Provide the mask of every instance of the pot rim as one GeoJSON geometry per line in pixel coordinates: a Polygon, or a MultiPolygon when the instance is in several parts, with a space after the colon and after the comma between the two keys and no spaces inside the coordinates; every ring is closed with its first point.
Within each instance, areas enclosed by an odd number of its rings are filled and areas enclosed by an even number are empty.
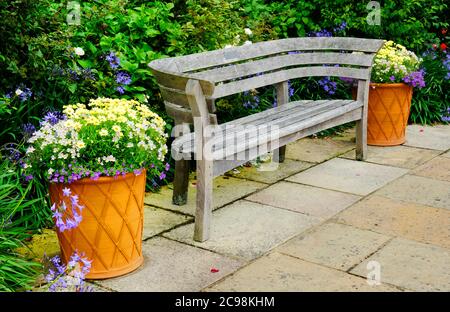
{"type": "Polygon", "coordinates": [[[403,83],[375,83],[371,82],[370,85],[370,86],[375,87],[392,88],[403,87],[405,86],[408,87],[413,87],[403,83]]]}
{"type": "MultiPolygon", "coordinates": [[[[70,183],[62,182],[64,183],[57,182],[59,183],[50,182],[50,185],[56,185],[54,186],[61,185],[73,185],[94,184],[111,183],[111,180],[116,181],[125,180],[131,178],[131,176],[135,176],[134,172],[129,172],[124,176],[120,175],[116,177],[114,176],[102,176],[97,179],[94,180],[90,178],[86,177],[76,181],[70,183]]],[[[141,173],[140,175],[146,175],[146,169],[144,168],[141,173]]]]}

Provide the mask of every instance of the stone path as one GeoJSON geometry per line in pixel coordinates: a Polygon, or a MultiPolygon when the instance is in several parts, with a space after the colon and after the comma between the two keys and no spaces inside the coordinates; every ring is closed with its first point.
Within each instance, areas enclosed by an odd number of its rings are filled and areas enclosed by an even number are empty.
{"type": "Polygon", "coordinates": [[[287,159],[276,172],[262,172],[253,167],[242,167],[216,179],[214,186],[214,207],[211,239],[203,243],[192,241],[195,194],[195,181],[191,182],[188,205],[184,206],[171,205],[171,187],[164,187],[159,194],[148,194],[146,198],[144,241],[143,246],[145,262],[141,268],[128,275],[95,283],[98,288],[107,291],[450,291],[450,126],[425,127],[415,125],[408,127],[406,144],[395,147],[369,147],[369,156],[366,162],[354,161],[354,132],[349,130],[344,136],[327,139],[304,139],[287,146],[287,159]]]}

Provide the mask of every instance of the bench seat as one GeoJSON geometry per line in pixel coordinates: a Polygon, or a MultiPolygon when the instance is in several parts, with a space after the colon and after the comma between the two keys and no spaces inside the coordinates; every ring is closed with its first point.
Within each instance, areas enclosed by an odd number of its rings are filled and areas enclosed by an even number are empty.
{"type": "MultiPolygon", "coordinates": [[[[351,100],[322,100],[316,101],[307,100],[303,101],[293,101],[281,106],[276,107],[222,124],[214,126],[211,145],[213,153],[213,160],[234,159],[236,154],[248,151],[261,145],[266,145],[273,139],[270,130],[278,129],[278,140],[283,140],[283,138],[291,137],[293,141],[305,136],[310,135],[308,129],[314,128],[313,133],[330,127],[329,122],[331,122],[337,117],[347,114],[348,122],[359,119],[361,115],[361,109],[363,103],[351,100]],[[323,129],[318,129],[318,125],[323,125],[323,129]],[[255,127],[260,127],[259,131],[255,131],[255,127]],[[269,130],[266,134],[263,130],[269,130]],[[297,136],[293,136],[293,134],[301,134],[297,136]]],[[[175,139],[172,145],[172,152],[174,156],[185,159],[189,159],[195,148],[195,133],[189,133],[175,139]]],[[[290,142],[283,142],[278,145],[284,145],[290,142]]],[[[272,146],[272,150],[280,146],[272,146]]],[[[247,157],[248,160],[252,159],[247,157]]]]}

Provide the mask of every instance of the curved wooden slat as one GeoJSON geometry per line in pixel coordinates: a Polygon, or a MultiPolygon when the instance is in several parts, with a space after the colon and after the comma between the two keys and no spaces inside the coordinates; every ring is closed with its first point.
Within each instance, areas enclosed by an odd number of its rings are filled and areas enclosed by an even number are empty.
{"type": "Polygon", "coordinates": [[[366,68],[362,69],[343,67],[314,66],[310,67],[302,67],[283,70],[245,79],[219,84],[216,87],[215,91],[211,97],[215,99],[245,91],[270,85],[292,79],[304,77],[323,76],[347,77],[362,80],[368,80],[370,77],[370,69],[366,68]]]}
{"type": "MultiPolygon", "coordinates": [[[[261,42],[248,45],[206,52],[171,58],[169,62],[175,62],[177,68],[182,72],[189,72],[216,66],[218,66],[261,57],[271,55],[293,51],[311,51],[330,50],[339,51],[343,50],[348,51],[355,51],[371,53],[376,53],[383,44],[384,40],[344,37],[333,37],[329,38],[321,37],[309,37],[305,38],[291,38],[261,42]]],[[[161,69],[167,69],[161,64],[161,69]]]]}
{"type": "MultiPolygon", "coordinates": [[[[181,73],[167,71],[163,71],[152,67],[153,62],[149,64],[149,65],[156,80],[159,85],[162,86],[173,89],[181,90],[185,90],[188,80],[194,78],[189,75],[181,73]]],[[[210,96],[214,91],[214,83],[205,80],[197,79],[200,84],[203,92],[205,96],[210,96]]]]}
{"type": "Polygon", "coordinates": [[[279,55],[263,59],[255,60],[244,63],[235,64],[203,71],[190,74],[195,78],[208,80],[216,83],[257,74],[264,72],[281,69],[292,66],[329,64],[350,65],[368,67],[372,66],[373,54],[359,54],[328,52],[314,52],[311,53],[279,55]]]}
{"type": "MultiPolygon", "coordinates": [[[[175,104],[183,106],[190,109],[190,106],[185,92],[180,90],[168,88],[163,86],[160,86],[161,95],[165,101],[175,104]]],[[[206,101],[207,101],[208,109],[213,114],[216,110],[214,99],[207,98],[206,101]]]]}

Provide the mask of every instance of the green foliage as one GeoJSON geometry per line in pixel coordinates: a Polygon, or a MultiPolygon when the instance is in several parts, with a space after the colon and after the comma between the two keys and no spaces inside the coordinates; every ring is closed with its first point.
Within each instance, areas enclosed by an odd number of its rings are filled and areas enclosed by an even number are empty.
{"type": "Polygon", "coordinates": [[[29,213],[30,209],[40,201],[40,197],[32,200],[28,200],[30,192],[33,186],[29,184],[26,186],[23,185],[14,165],[8,161],[3,161],[0,164],[0,291],[12,291],[29,289],[35,280],[39,272],[41,265],[23,258],[14,251],[18,248],[22,246],[22,242],[30,236],[29,231],[33,227],[30,223],[34,217],[32,213],[29,213]]]}
{"type": "Polygon", "coordinates": [[[425,87],[421,89],[415,89],[412,100],[410,116],[410,121],[414,123],[431,124],[442,120],[442,116],[446,115],[447,111],[450,106],[450,95],[448,91],[450,88],[450,79],[446,79],[448,72],[443,63],[443,54],[434,51],[424,56],[422,66],[424,68],[426,73],[425,78],[425,87]]]}
{"type": "Polygon", "coordinates": [[[186,12],[181,16],[182,26],[182,31],[181,40],[177,46],[177,53],[186,54],[222,48],[228,44],[240,44],[244,42],[244,26],[243,21],[240,16],[240,5],[239,1],[216,0],[188,0],[186,3],[186,12]]]}

